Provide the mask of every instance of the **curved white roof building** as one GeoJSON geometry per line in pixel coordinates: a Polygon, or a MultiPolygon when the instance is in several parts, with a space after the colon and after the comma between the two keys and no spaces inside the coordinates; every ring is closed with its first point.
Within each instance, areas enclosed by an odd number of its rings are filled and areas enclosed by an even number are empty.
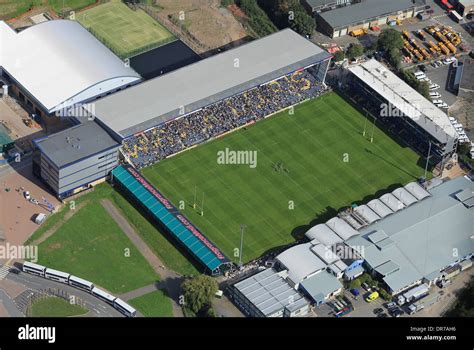
{"type": "Polygon", "coordinates": [[[354,211],[364,218],[367,222],[369,224],[370,224],[380,219],[380,216],[375,213],[371,208],[366,205],[361,205],[354,208],[354,211]]]}
{"type": "Polygon", "coordinates": [[[407,206],[409,206],[412,204],[417,202],[418,201],[416,197],[415,197],[403,187],[399,187],[391,193],[407,206]]]}
{"type": "Polygon", "coordinates": [[[427,191],[417,183],[415,182],[411,182],[404,186],[405,189],[409,192],[415,197],[419,200],[421,200],[425,198],[430,196],[430,193],[427,191]]]}
{"type": "Polygon", "coordinates": [[[141,77],[132,69],[127,66],[105,46],[77,22],[66,20],[54,20],[41,23],[28,28],[18,33],[13,30],[6,24],[0,21],[0,66],[7,77],[14,82],[22,87],[31,96],[27,96],[49,113],[95,97],[140,81],[141,77]]]}
{"type": "Polygon", "coordinates": [[[343,242],[343,239],[340,237],[332,230],[325,224],[319,224],[314,226],[305,233],[305,235],[310,241],[316,240],[326,246],[331,246],[335,244],[343,242]]]}
{"type": "Polygon", "coordinates": [[[353,236],[355,236],[359,234],[359,233],[346,222],[338,217],[334,217],[326,222],[326,225],[345,241],[346,240],[353,236]]]}
{"type": "Polygon", "coordinates": [[[371,209],[378,215],[382,218],[383,218],[393,213],[393,211],[385,204],[379,199],[375,199],[369,202],[368,202],[367,206],[371,209]]]}

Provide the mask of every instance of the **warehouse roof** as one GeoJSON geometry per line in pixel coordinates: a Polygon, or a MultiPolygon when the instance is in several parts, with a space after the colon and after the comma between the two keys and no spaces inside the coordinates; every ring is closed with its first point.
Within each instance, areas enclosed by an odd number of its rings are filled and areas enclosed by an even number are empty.
{"type": "Polygon", "coordinates": [[[380,201],[387,205],[392,211],[396,212],[404,208],[405,206],[401,201],[392,194],[390,193],[386,193],[388,194],[385,194],[380,197],[380,201]]]}
{"type": "Polygon", "coordinates": [[[358,235],[358,232],[345,221],[338,217],[334,217],[326,222],[326,225],[332,230],[340,237],[344,240],[346,240],[353,236],[358,235]]]}
{"type": "Polygon", "coordinates": [[[308,276],[316,272],[326,268],[327,265],[311,250],[313,244],[309,243],[302,244],[299,244],[292,247],[279,254],[276,258],[288,271],[288,277],[294,284],[298,284],[308,276]]]}
{"type": "Polygon", "coordinates": [[[309,240],[313,241],[315,240],[329,247],[335,244],[343,242],[343,239],[340,237],[325,224],[318,224],[313,227],[306,232],[305,235],[309,240]]]}
{"type": "Polygon", "coordinates": [[[306,291],[316,303],[324,302],[325,297],[332,293],[333,293],[343,287],[341,283],[336,277],[325,271],[323,271],[311,277],[302,282],[301,285],[302,289],[306,291]]]}
{"type": "Polygon", "coordinates": [[[216,102],[305,67],[330,58],[328,53],[290,29],[286,29],[200,61],[99,100],[95,102],[95,115],[110,128],[124,138],[160,124],[172,119],[192,112],[216,102]]]}
{"type": "Polygon", "coordinates": [[[112,148],[120,146],[106,131],[93,121],[90,121],[85,123],[79,124],[70,128],[35,141],[34,142],[44,155],[59,168],[63,167],[69,164],[91,156],[112,148]]]}
{"type": "Polygon", "coordinates": [[[367,203],[369,208],[370,208],[379,216],[383,218],[393,213],[393,211],[385,204],[379,199],[375,199],[367,203]]]}
{"type": "Polygon", "coordinates": [[[383,279],[393,291],[397,291],[423,278],[435,274],[445,267],[453,263],[459,258],[474,253],[474,241],[471,237],[474,224],[474,208],[465,206],[455,195],[468,192],[474,190],[474,183],[465,177],[458,177],[431,189],[431,196],[377,222],[360,230],[361,236],[353,237],[345,243],[360,251],[366,261],[372,268],[380,270],[387,274],[383,279]],[[457,253],[457,257],[452,256],[455,249],[457,253]],[[395,266],[399,267],[398,271],[395,266]]]}
{"type": "Polygon", "coordinates": [[[395,1],[391,0],[363,0],[365,1],[348,6],[321,13],[320,15],[331,27],[335,28],[342,27],[376,18],[381,18],[391,14],[406,10],[421,5],[421,1],[417,0],[399,0],[395,1]]]}
{"type": "MultiPolygon", "coordinates": [[[[361,64],[355,65],[348,68],[352,73],[365,83],[369,85],[387,100],[390,104],[398,109],[436,139],[443,144],[453,142],[458,136],[448,117],[445,113],[435,106],[423,96],[407,84],[374,58],[361,64]]],[[[351,8],[358,5],[348,7],[351,8]]]]}
{"type": "Polygon", "coordinates": [[[411,182],[404,186],[405,189],[413,195],[416,199],[421,200],[425,198],[430,196],[430,193],[427,191],[417,183],[415,182],[411,182]]]}
{"type": "Polygon", "coordinates": [[[293,288],[273,269],[267,269],[233,285],[233,287],[240,291],[263,315],[268,316],[280,311],[285,308],[291,309],[292,303],[296,303],[302,306],[308,303],[304,297],[293,288]]]}
{"type": "Polygon", "coordinates": [[[14,31],[5,23],[0,20],[0,40],[2,47],[0,54],[0,65],[20,84],[49,112],[53,112],[59,109],[86,100],[142,79],[137,73],[127,66],[106,47],[76,21],[62,20],[54,20],[41,23],[28,28],[18,33],[14,31]]]}

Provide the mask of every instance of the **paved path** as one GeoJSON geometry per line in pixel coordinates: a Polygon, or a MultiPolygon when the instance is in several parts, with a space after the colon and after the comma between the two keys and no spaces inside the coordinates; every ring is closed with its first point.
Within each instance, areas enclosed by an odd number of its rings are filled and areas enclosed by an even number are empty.
{"type": "Polygon", "coordinates": [[[126,301],[145,294],[161,289],[165,289],[172,302],[173,312],[174,317],[184,317],[181,307],[177,302],[181,295],[181,288],[182,276],[167,268],[136,232],[135,230],[128,222],[121,213],[110,200],[102,199],[101,204],[116,222],[153,268],[157,274],[161,276],[162,281],[124,294],[119,297],[126,301]]]}

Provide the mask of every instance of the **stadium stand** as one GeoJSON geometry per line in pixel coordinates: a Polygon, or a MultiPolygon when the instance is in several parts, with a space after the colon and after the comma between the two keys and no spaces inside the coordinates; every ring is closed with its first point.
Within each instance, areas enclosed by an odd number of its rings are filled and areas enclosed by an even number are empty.
{"type": "Polygon", "coordinates": [[[122,148],[136,168],[141,168],[145,167],[192,146],[244,125],[260,120],[267,116],[285,108],[321,94],[325,91],[326,87],[311,74],[311,69],[297,72],[214,104],[183,117],[175,119],[124,140],[122,148]]]}
{"type": "Polygon", "coordinates": [[[141,176],[134,168],[129,165],[122,165],[112,170],[112,182],[116,185],[135,201],[141,207],[162,226],[204,267],[206,271],[213,275],[219,275],[230,267],[231,263],[229,259],[209,240],[183,215],[152,185],[141,176]]]}

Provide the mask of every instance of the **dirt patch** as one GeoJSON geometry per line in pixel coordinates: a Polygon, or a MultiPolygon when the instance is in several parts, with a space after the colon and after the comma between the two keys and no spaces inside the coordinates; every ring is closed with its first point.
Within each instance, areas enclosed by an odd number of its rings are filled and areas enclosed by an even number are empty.
{"type": "Polygon", "coordinates": [[[234,17],[243,19],[247,19],[247,17],[245,13],[235,4],[233,4],[228,6],[228,10],[234,15],[234,17]]]}
{"type": "Polygon", "coordinates": [[[199,53],[205,52],[245,38],[247,34],[240,22],[233,16],[232,12],[221,6],[221,0],[183,0],[178,2],[174,0],[158,0],[159,9],[149,6],[148,8],[158,19],[163,24],[177,36],[187,43],[191,42],[191,47],[199,53]]]}
{"type": "Polygon", "coordinates": [[[61,243],[58,242],[58,243],[51,244],[47,246],[44,250],[44,252],[49,252],[60,249],[62,247],[61,243]]]}

